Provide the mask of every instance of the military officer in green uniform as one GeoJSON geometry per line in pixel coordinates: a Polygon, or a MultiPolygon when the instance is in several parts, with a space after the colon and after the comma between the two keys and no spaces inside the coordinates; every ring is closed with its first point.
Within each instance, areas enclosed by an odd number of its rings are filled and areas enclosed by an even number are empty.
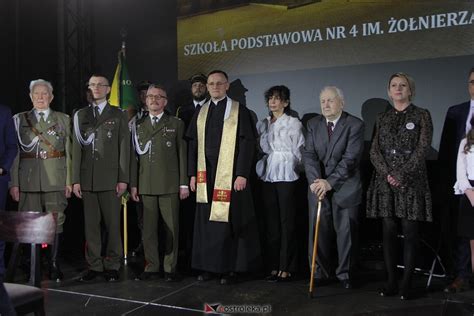
{"type": "Polygon", "coordinates": [[[86,243],[87,243],[85,255],[89,268],[87,272],[81,276],[80,281],[90,281],[103,274],[107,282],[119,280],[119,271],[123,254],[120,229],[121,217],[121,196],[125,191],[129,181],[130,135],[127,123],[127,113],[116,107],[109,105],[106,98],[110,90],[109,82],[105,76],[97,74],[90,77],[88,84],[93,101],[89,106],[81,109],[76,112],[73,119],[74,129],[72,161],[72,175],[73,191],[76,196],[83,199],[86,243]],[[103,219],[107,234],[107,243],[104,259],[101,255],[101,219],[103,219]]]}
{"type": "Polygon", "coordinates": [[[15,201],[19,202],[19,211],[57,212],[57,223],[56,238],[51,250],[49,266],[50,279],[60,281],[63,277],[57,261],[57,257],[60,241],[59,237],[62,232],[65,219],[64,211],[67,206],[67,200],[71,195],[71,140],[70,117],[63,113],[52,110],[50,104],[54,97],[51,83],[41,79],[30,82],[30,95],[33,105],[33,110],[16,114],[14,120],[20,150],[14,162],[11,172],[10,194],[15,201]]]}
{"type": "Polygon", "coordinates": [[[143,223],[143,240],[146,265],[144,272],[136,278],[140,280],[148,280],[158,276],[160,264],[158,250],[158,220],[160,213],[166,232],[166,242],[164,264],[165,279],[169,282],[177,280],[176,273],[179,233],[179,199],[186,199],[189,195],[187,169],[187,147],[184,139],[185,125],[180,119],[169,115],[164,112],[167,102],[167,95],[165,89],[158,85],[151,85],[147,91],[146,99],[149,115],[138,120],[132,126],[132,142],[137,159],[132,159],[131,190],[131,196],[134,201],[142,200],[144,206],[143,223]]]}

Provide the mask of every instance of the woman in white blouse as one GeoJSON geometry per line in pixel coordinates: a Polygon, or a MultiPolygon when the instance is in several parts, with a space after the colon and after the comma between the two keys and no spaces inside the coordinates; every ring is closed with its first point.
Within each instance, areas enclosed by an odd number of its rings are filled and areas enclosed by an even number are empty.
{"type": "Polygon", "coordinates": [[[470,240],[471,256],[471,263],[472,271],[474,271],[474,188],[474,129],[471,129],[467,134],[466,138],[461,141],[458,153],[456,173],[457,180],[454,186],[455,194],[463,196],[460,199],[460,204],[458,220],[458,228],[457,233],[459,237],[467,238],[470,240]]]}
{"type": "Polygon", "coordinates": [[[270,112],[268,117],[257,123],[257,128],[260,138],[260,147],[265,155],[257,164],[256,168],[257,174],[263,182],[262,190],[265,212],[265,254],[266,264],[270,274],[266,279],[271,282],[282,281],[288,281],[292,278],[290,271],[294,270],[296,256],[295,217],[295,206],[294,199],[296,183],[299,177],[298,171],[301,160],[301,150],[304,145],[304,139],[301,122],[296,118],[289,116],[290,108],[290,90],[285,86],[274,86],[265,92],[265,99],[270,112]]]}

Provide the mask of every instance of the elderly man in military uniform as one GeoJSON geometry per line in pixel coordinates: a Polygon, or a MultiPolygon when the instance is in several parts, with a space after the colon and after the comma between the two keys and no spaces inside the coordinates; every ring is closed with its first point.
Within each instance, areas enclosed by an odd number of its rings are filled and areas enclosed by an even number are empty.
{"type": "Polygon", "coordinates": [[[184,123],[179,119],[168,115],[164,111],[167,104],[167,95],[165,89],[158,85],[151,85],[147,92],[146,99],[149,115],[138,120],[132,127],[132,141],[135,153],[138,158],[138,167],[135,159],[132,159],[131,190],[131,198],[137,202],[141,199],[144,207],[143,228],[143,241],[146,265],[144,271],[136,278],[140,280],[149,280],[158,277],[160,264],[158,249],[158,219],[161,214],[166,232],[166,247],[164,261],[165,278],[167,282],[176,281],[176,268],[178,251],[179,229],[179,199],[183,200],[189,196],[187,169],[187,156],[186,143],[183,138],[185,127],[184,123]]]}
{"type": "Polygon", "coordinates": [[[70,119],[68,115],[51,109],[50,105],[54,97],[51,83],[41,79],[30,82],[30,95],[33,105],[33,110],[16,114],[14,120],[18,142],[20,150],[13,164],[11,172],[10,194],[15,201],[19,202],[19,211],[53,212],[57,214],[57,228],[55,241],[50,252],[50,279],[58,281],[64,278],[57,261],[60,241],[59,237],[62,232],[65,219],[64,211],[67,206],[67,200],[71,195],[71,142],[70,119]]]}
{"type": "Polygon", "coordinates": [[[80,281],[90,281],[102,274],[107,282],[119,280],[119,271],[123,254],[120,227],[121,218],[120,214],[121,210],[120,200],[127,187],[129,181],[130,135],[127,123],[127,113],[116,107],[111,106],[106,99],[110,89],[109,82],[105,76],[96,73],[89,80],[88,85],[92,94],[93,102],[88,106],[77,111],[74,116],[74,126],[72,175],[73,191],[76,196],[83,199],[84,205],[85,235],[87,244],[85,256],[89,267],[87,272],[81,276],[80,281]],[[101,219],[103,219],[106,228],[107,238],[105,257],[101,257],[101,219]]]}

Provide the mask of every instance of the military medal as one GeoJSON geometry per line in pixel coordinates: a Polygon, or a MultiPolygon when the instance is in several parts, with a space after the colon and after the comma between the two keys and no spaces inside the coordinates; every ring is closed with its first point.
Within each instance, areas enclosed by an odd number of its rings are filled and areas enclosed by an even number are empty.
{"type": "Polygon", "coordinates": [[[48,129],[47,134],[51,136],[56,136],[57,134],[55,130],[53,129],[48,129]]]}
{"type": "Polygon", "coordinates": [[[112,138],[112,132],[110,130],[107,132],[107,136],[109,139],[112,138]]]}
{"type": "Polygon", "coordinates": [[[406,129],[411,130],[413,130],[415,126],[416,125],[412,122],[410,122],[406,124],[406,129]]]}

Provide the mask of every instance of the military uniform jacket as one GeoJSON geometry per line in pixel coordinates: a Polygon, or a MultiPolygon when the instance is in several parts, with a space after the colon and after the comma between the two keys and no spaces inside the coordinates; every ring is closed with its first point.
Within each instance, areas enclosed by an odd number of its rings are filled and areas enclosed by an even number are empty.
{"type": "Polygon", "coordinates": [[[53,149],[43,141],[40,136],[39,143],[27,154],[21,146],[18,154],[12,166],[10,187],[17,186],[24,192],[44,192],[63,191],[66,185],[71,185],[71,130],[70,117],[66,114],[54,111],[51,109],[44,125],[39,123],[33,110],[16,114],[14,118],[18,123],[18,129],[17,134],[23,144],[30,144],[36,135],[28,123],[28,119],[34,128],[52,145],[53,149]],[[55,158],[43,159],[41,154],[53,150],[59,152],[64,152],[64,156],[55,158]],[[36,155],[36,158],[22,158],[22,155],[36,155]]]}
{"type": "Polygon", "coordinates": [[[183,138],[185,126],[182,120],[168,115],[165,112],[154,128],[149,116],[144,117],[136,121],[136,133],[139,144],[143,150],[147,142],[151,140],[151,146],[148,152],[140,155],[135,151],[136,159],[132,159],[132,164],[131,187],[138,187],[139,194],[152,195],[158,195],[175,193],[179,192],[180,185],[188,185],[187,166],[187,145],[183,138]]]}
{"type": "Polygon", "coordinates": [[[123,111],[119,108],[111,106],[107,104],[98,118],[95,118],[92,106],[85,107],[76,112],[74,120],[79,125],[74,127],[72,163],[72,182],[81,184],[81,190],[90,191],[102,191],[115,190],[117,183],[120,182],[129,183],[130,139],[129,129],[127,123],[127,112],[123,111]],[[96,133],[93,141],[90,145],[81,144],[78,139],[77,129],[85,140],[93,133],[96,133]]]}

